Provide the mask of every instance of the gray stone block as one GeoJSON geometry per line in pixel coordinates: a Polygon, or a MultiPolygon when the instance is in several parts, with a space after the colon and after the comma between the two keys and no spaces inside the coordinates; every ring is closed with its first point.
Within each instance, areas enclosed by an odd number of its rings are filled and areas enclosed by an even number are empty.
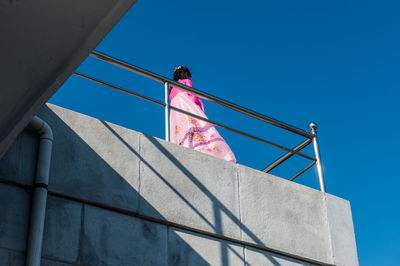
{"type": "Polygon", "coordinates": [[[138,203],[139,167],[139,161],[137,157],[139,146],[139,133],[128,129],[124,128],[56,106],[48,104],[41,111],[39,116],[49,123],[53,130],[54,140],[49,189],[53,191],[86,200],[132,211],[137,211],[138,203]]]}
{"type": "Polygon", "coordinates": [[[37,153],[39,136],[36,133],[29,130],[24,130],[16,139],[8,151],[0,161],[0,179],[12,181],[17,183],[31,185],[33,181],[35,174],[37,158],[37,153]]]}
{"type": "Polygon", "coordinates": [[[167,230],[166,226],[161,225],[125,215],[90,206],[84,206],[84,234],[82,240],[82,254],[80,263],[90,265],[167,265],[167,230]]]}
{"type": "Polygon", "coordinates": [[[30,194],[23,189],[13,186],[2,184],[0,184],[0,204],[1,208],[0,215],[0,247],[21,251],[25,251],[26,247],[28,229],[30,206],[30,194]]]}
{"type": "Polygon", "coordinates": [[[55,197],[49,196],[47,203],[45,226],[44,231],[44,235],[42,255],[50,257],[57,258],[69,261],[77,261],[79,254],[79,245],[81,229],[81,224],[82,204],[64,199],[55,197]]]}
{"type": "Polygon", "coordinates": [[[229,162],[146,135],[141,135],[141,155],[140,172],[141,178],[140,191],[141,199],[139,211],[141,214],[206,231],[239,239],[240,233],[237,169],[234,163],[229,162]]]}
{"type": "Polygon", "coordinates": [[[290,258],[280,255],[265,251],[255,249],[247,247],[245,247],[246,266],[255,266],[259,265],[268,266],[277,266],[275,265],[284,266],[296,266],[305,265],[309,266],[310,264],[306,262],[302,262],[302,261],[290,258]]]}
{"type": "Polygon", "coordinates": [[[25,264],[25,257],[23,253],[5,249],[0,248],[0,265],[3,266],[24,266],[25,264]]]}
{"type": "Polygon", "coordinates": [[[357,251],[354,232],[351,209],[350,204],[347,200],[342,199],[326,193],[326,198],[327,214],[331,236],[333,257],[334,264],[340,266],[353,266],[358,265],[357,251]]]}
{"type": "Polygon", "coordinates": [[[221,240],[190,232],[172,228],[169,228],[168,243],[168,265],[181,266],[221,265],[240,266],[244,266],[244,261],[243,246],[231,243],[221,240]]]}
{"type": "Polygon", "coordinates": [[[328,263],[332,262],[330,249],[329,236],[329,232],[326,219],[325,207],[323,201],[323,193],[304,186],[252,169],[239,165],[239,172],[240,204],[242,227],[242,239],[246,241],[292,254],[328,263]]]}

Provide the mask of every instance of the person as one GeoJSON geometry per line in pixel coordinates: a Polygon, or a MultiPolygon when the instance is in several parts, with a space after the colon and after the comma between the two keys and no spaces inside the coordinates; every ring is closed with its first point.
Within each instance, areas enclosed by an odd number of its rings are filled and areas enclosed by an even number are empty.
{"type": "MultiPolygon", "coordinates": [[[[213,124],[187,115],[171,109],[170,116],[170,139],[173,143],[202,152],[222,159],[236,163],[236,158],[228,145],[215,128],[213,124]]],[[[169,97],[171,101],[171,106],[178,108],[204,118],[208,119],[205,114],[203,102],[196,96],[177,88],[173,87],[170,92],[169,97]]],[[[191,79],[191,73],[187,67],[183,66],[178,66],[173,73],[173,79],[178,82],[190,87],[193,87],[191,79]]]]}

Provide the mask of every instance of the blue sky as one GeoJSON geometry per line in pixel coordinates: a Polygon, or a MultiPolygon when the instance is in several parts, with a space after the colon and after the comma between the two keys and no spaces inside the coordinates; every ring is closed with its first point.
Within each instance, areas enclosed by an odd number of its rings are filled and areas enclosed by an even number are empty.
{"type": "MultiPolygon", "coordinates": [[[[399,265],[400,257],[399,197],[397,192],[400,185],[399,163],[400,159],[399,120],[400,78],[400,2],[396,1],[245,1],[155,1],[142,0],[135,5],[96,49],[100,51],[163,75],[170,77],[174,68],[179,65],[186,65],[192,70],[194,87],[306,130],[309,122],[315,121],[319,126],[320,149],[325,172],[327,192],[351,201],[360,265],[399,265]]],[[[162,138],[164,133],[163,109],[159,107],[76,77],[71,77],[49,102],[162,138]]],[[[210,118],[289,147],[296,146],[302,139],[290,134],[210,103],[205,103],[206,113],[210,118]]],[[[83,72],[163,101],[163,85],[89,58],[78,69],[83,72]]],[[[239,163],[261,169],[281,155],[281,151],[226,131],[220,130],[237,157],[239,163]]],[[[300,158],[294,158],[273,173],[286,178],[307,165],[307,161],[300,158]]],[[[318,189],[314,168],[298,178],[298,182],[318,189]]]]}

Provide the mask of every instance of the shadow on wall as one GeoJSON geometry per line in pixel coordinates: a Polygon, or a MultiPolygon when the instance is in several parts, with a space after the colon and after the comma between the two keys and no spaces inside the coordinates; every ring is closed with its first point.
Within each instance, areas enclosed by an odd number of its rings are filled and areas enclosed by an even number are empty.
{"type": "MultiPolygon", "coordinates": [[[[257,244],[264,245],[260,239],[241,223],[239,219],[222,203],[210,192],[208,188],[201,183],[184,165],[180,163],[178,159],[165,148],[160,143],[156,138],[146,135],[142,135],[148,140],[157,148],[159,152],[169,159],[187,178],[187,181],[191,182],[197,186],[210,200],[212,203],[215,220],[214,224],[205,217],[201,212],[197,210],[195,206],[183,195],[165,178],[149,163],[132,147],[112,128],[106,122],[101,121],[103,125],[113,133],[122,143],[128,147],[131,152],[135,154],[140,160],[144,164],[163,182],[203,220],[211,227],[213,228],[216,233],[222,235],[224,231],[222,226],[221,215],[224,214],[237,225],[254,240],[257,244]]],[[[221,265],[230,265],[229,262],[228,253],[232,252],[244,262],[244,257],[240,254],[232,247],[228,245],[221,245],[220,248],[221,265]]],[[[271,265],[282,265],[271,256],[267,254],[263,255],[270,261],[271,265]]],[[[177,265],[176,262],[172,265],[177,265]]],[[[248,262],[246,265],[250,265],[248,262]]]]}
{"type": "MultiPolygon", "coordinates": [[[[57,114],[45,105],[38,115],[49,123],[55,136],[49,186],[50,194],[47,209],[44,240],[43,255],[46,259],[85,265],[243,265],[245,261],[243,246],[185,230],[166,224],[167,219],[141,195],[145,188],[143,184],[141,169],[146,168],[172,191],[194,214],[216,233],[222,235],[225,229],[222,216],[226,217],[257,243],[263,244],[249,229],[243,226],[237,216],[230,211],[202,182],[155,138],[139,134],[133,134],[130,130],[87,117],[90,123],[76,122],[66,113],[57,114]],[[193,184],[204,194],[213,206],[213,217],[212,221],[193,204],[193,200],[186,196],[150,163],[145,159],[140,150],[140,138],[152,144],[158,151],[158,156],[164,156],[193,184]],[[68,121],[73,129],[63,121],[68,121]]],[[[11,179],[18,183],[32,184],[33,173],[30,180],[24,180],[19,177],[26,167],[32,167],[32,163],[19,164],[14,162],[22,159],[29,160],[23,151],[26,143],[21,144],[17,147],[13,147],[0,162],[0,169],[9,169],[1,172],[0,180],[11,179]]],[[[7,226],[15,230],[6,236],[0,234],[0,246],[18,252],[24,252],[21,248],[11,249],[7,244],[17,239],[26,242],[26,237],[14,238],[22,232],[11,225],[12,218],[2,228],[7,231],[7,226]]],[[[260,251],[271,265],[282,265],[274,258],[281,257],[260,251]]],[[[5,197],[0,197],[1,205],[6,205],[13,199],[11,194],[7,202],[5,197]]],[[[153,195],[163,191],[152,191],[153,195]]],[[[178,207],[175,215],[180,216],[178,207]]],[[[165,206],[173,202],[164,202],[165,206]]],[[[296,261],[298,265],[303,263],[296,261]]]]}
{"type": "MultiPolygon", "coordinates": [[[[140,195],[138,191],[140,186],[139,173],[140,156],[137,150],[139,146],[138,138],[129,134],[124,135],[125,131],[120,132],[126,140],[125,145],[131,144],[134,148],[129,145],[129,151],[122,149],[118,144],[113,148],[109,144],[115,141],[110,134],[105,134],[98,128],[108,124],[96,119],[97,124],[87,124],[88,127],[95,126],[93,130],[81,129],[87,132],[98,130],[98,139],[94,141],[95,136],[83,135],[84,139],[61,119],[50,108],[46,107],[41,112],[40,116],[51,124],[55,137],[53,159],[51,171],[50,189],[57,193],[69,195],[87,202],[83,207],[81,216],[82,222],[80,236],[76,241],[78,247],[75,261],[82,264],[91,265],[211,265],[179,236],[201,240],[200,236],[187,232],[180,231],[175,228],[137,218],[138,208],[151,208],[153,212],[157,212],[140,195]]],[[[47,231],[55,234],[63,217],[59,215],[60,219],[55,223],[46,223],[47,231]]],[[[43,255],[50,257],[55,257],[58,251],[55,247],[51,252],[43,255]]],[[[55,241],[45,246],[53,246],[57,240],[50,235],[45,239],[54,239],[55,241]]],[[[208,241],[213,242],[219,242],[210,238],[208,241]]],[[[221,248],[225,245],[220,243],[221,248]]]]}

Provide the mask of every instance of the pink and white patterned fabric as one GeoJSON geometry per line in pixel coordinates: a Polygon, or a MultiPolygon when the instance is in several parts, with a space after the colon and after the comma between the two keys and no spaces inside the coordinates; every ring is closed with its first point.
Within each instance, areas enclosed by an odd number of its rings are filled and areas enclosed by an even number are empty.
{"type": "MultiPolygon", "coordinates": [[[[189,148],[232,162],[236,162],[236,158],[228,145],[212,124],[176,111],[171,110],[170,115],[170,140],[174,143],[189,148]]],[[[187,111],[201,117],[208,119],[204,112],[204,106],[201,100],[196,96],[173,87],[170,94],[171,106],[187,111]]],[[[177,80],[182,84],[193,87],[190,79],[177,80]]]]}

